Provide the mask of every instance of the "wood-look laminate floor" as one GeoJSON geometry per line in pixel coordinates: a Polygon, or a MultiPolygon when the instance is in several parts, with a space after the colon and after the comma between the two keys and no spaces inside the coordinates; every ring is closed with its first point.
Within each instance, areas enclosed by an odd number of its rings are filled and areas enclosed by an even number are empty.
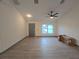
{"type": "Polygon", "coordinates": [[[69,46],[58,41],[59,40],[55,37],[29,37],[31,38],[27,38],[17,44],[1,55],[0,54],[0,59],[79,59],[79,48],[77,47],[69,47],[69,46]]]}

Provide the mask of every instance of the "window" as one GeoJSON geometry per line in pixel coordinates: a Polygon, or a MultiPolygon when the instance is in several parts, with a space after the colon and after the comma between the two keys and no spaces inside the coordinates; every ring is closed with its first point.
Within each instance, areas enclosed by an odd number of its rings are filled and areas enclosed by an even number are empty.
{"type": "Polygon", "coordinates": [[[42,27],[42,33],[46,33],[44,34],[49,33],[49,34],[53,33],[53,25],[49,25],[43,24],[42,27]]]}

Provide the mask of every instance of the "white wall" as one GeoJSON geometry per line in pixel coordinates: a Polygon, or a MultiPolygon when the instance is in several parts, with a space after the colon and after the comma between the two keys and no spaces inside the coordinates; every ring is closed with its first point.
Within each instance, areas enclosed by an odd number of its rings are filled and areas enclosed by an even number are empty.
{"type": "Polygon", "coordinates": [[[19,41],[26,36],[26,26],[25,23],[26,25],[25,21],[18,11],[13,7],[2,3],[0,1],[0,53],[4,51],[10,47],[14,44],[19,41]]]}
{"type": "Polygon", "coordinates": [[[75,38],[76,40],[77,38],[77,42],[79,46],[79,4],[77,5],[74,7],[73,7],[71,11],[65,15],[60,19],[58,20],[59,34],[65,34],[75,38]]]}
{"type": "MultiPolygon", "coordinates": [[[[57,36],[58,32],[57,34],[57,25],[56,21],[48,21],[50,20],[46,21],[40,21],[42,20],[38,21],[28,21],[27,24],[28,22],[27,26],[28,28],[28,24],[31,23],[35,23],[35,36],[57,36]],[[54,27],[54,33],[52,34],[43,34],[41,31],[41,25],[43,24],[52,24],[54,27]]],[[[27,31],[28,33],[29,31],[29,27],[27,31]]],[[[28,34],[29,36],[29,33],[28,34]]]]}

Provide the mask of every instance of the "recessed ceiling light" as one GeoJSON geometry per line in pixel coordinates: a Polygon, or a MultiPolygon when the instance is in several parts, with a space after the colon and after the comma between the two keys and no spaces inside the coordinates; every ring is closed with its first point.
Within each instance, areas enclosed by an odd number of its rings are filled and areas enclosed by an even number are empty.
{"type": "Polygon", "coordinates": [[[25,15],[29,18],[31,18],[33,16],[30,14],[25,15]]]}

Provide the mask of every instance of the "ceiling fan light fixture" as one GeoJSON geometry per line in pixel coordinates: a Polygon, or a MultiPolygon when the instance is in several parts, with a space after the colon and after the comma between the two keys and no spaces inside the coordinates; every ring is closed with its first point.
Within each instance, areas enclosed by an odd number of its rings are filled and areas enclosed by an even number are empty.
{"type": "Polygon", "coordinates": [[[53,19],[55,17],[50,17],[50,19],[53,19]]]}

